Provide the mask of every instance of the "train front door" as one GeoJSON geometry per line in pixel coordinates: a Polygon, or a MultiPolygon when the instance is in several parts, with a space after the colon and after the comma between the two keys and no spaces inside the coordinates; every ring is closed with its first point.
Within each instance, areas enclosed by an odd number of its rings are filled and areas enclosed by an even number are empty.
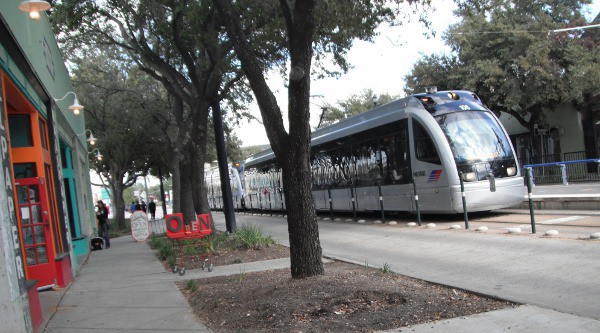
{"type": "Polygon", "coordinates": [[[55,253],[52,238],[51,226],[48,208],[48,201],[43,177],[34,177],[17,179],[16,184],[18,199],[19,224],[26,261],[27,279],[31,280],[35,279],[38,280],[37,288],[42,288],[54,285],[56,282],[55,253]]]}

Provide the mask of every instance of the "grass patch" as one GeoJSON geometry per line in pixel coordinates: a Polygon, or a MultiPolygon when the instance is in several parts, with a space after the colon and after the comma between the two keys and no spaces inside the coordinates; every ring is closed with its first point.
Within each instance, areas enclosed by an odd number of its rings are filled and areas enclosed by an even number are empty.
{"type": "Polygon", "coordinates": [[[266,237],[262,232],[261,228],[253,224],[245,223],[233,234],[233,238],[242,246],[246,248],[258,248],[266,246],[271,246],[275,244],[275,242],[270,235],[266,237]]]}
{"type": "Polygon", "coordinates": [[[190,291],[193,292],[194,292],[198,289],[198,285],[196,281],[194,280],[188,280],[186,283],[185,288],[190,291]]]}

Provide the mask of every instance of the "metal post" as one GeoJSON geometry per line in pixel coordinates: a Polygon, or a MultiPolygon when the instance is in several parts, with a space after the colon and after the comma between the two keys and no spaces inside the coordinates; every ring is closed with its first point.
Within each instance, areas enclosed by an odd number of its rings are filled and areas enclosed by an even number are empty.
{"type": "Polygon", "coordinates": [[[268,196],[269,206],[270,216],[273,216],[272,209],[272,205],[270,193],[269,191],[268,196]]]}
{"type": "Polygon", "coordinates": [[[333,205],[331,193],[331,189],[329,186],[328,191],[328,196],[329,200],[330,212],[331,220],[333,220],[333,205]]]}
{"type": "Polygon", "coordinates": [[[283,216],[285,216],[284,203],[283,195],[283,191],[280,187],[279,189],[281,204],[282,217],[283,216]]]}
{"type": "Polygon", "coordinates": [[[412,177],[413,188],[414,192],[414,196],[416,208],[417,216],[417,222],[419,226],[421,226],[421,222],[420,209],[419,205],[417,189],[414,177],[412,177]]]}
{"type": "Polygon", "coordinates": [[[568,186],[567,173],[567,168],[565,164],[559,164],[559,165],[561,169],[562,181],[562,185],[564,186],[568,186]]]}
{"type": "Polygon", "coordinates": [[[219,102],[218,101],[212,104],[213,117],[213,121],[219,170],[221,182],[221,187],[224,198],[224,210],[226,222],[226,228],[228,233],[233,233],[236,229],[235,215],[232,208],[232,194],[230,186],[229,175],[227,161],[227,157],[224,134],[221,111],[219,102]]]}
{"type": "Polygon", "coordinates": [[[356,202],[355,195],[355,190],[354,185],[351,185],[350,189],[351,193],[351,197],[353,216],[353,221],[356,222],[357,222],[356,202]]]}
{"type": "Polygon", "coordinates": [[[464,216],[465,225],[465,229],[469,229],[468,215],[467,208],[466,200],[466,196],[464,188],[464,182],[462,178],[462,173],[463,172],[459,171],[459,179],[460,183],[462,200],[464,216]]]}
{"type": "Polygon", "coordinates": [[[385,219],[384,208],[382,192],[381,185],[381,181],[379,178],[377,181],[379,198],[380,206],[380,210],[381,214],[382,222],[385,223],[385,219]]]}
{"type": "Polygon", "coordinates": [[[536,227],[534,215],[533,201],[532,198],[532,174],[531,176],[532,171],[531,168],[525,168],[526,172],[526,178],[528,193],[528,197],[530,213],[531,220],[532,232],[534,235],[536,232],[536,227]]]}

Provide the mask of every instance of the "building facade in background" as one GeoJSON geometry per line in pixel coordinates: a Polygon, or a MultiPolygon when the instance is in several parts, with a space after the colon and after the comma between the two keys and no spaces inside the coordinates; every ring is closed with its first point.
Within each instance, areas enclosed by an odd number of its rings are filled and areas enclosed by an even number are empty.
{"type": "Polygon", "coordinates": [[[66,287],[72,280],[89,249],[88,242],[96,227],[89,177],[87,137],[83,113],[76,115],[68,107],[74,103],[73,88],[64,62],[65,58],[59,49],[45,12],[38,21],[31,19],[28,14],[18,9],[22,0],[2,0],[0,8],[0,217],[0,319],[4,332],[35,332],[43,322],[38,292],[55,286],[66,287]]]}

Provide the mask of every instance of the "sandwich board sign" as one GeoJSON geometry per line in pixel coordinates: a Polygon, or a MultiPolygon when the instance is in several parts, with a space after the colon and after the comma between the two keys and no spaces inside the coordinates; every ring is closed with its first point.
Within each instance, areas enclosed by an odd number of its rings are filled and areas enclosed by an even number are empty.
{"type": "Polygon", "coordinates": [[[142,211],[135,211],[131,216],[130,222],[131,226],[131,234],[134,240],[139,242],[144,241],[149,237],[149,231],[148,218],[146,213],[142,211]]]}

